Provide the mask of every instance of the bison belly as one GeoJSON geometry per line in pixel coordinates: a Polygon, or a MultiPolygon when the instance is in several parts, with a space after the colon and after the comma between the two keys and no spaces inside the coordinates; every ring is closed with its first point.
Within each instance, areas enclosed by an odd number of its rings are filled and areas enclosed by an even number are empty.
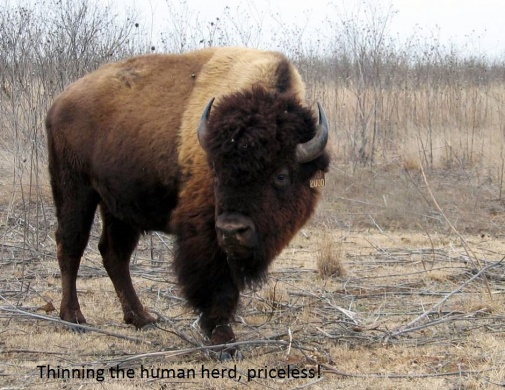
{"type": "Polygon", "coordinates": [[[169,185],[157,181],[150,180],[147,176],[143,178],[132,178],[128,176],[119,176],[115,175],[108,178],[102,177],[98,177],[93,184],[94,187],[99,194],[103,203],[107,208],[109,212],[117,218],[143,231],[163,231],[168,233],[168,228],[171,212],[177,206],[177,186],[175,181],[169,185]]]}

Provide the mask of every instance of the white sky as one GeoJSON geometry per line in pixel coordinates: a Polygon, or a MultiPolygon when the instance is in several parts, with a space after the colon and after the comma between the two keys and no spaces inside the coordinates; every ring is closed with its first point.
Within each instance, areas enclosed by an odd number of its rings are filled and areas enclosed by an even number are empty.
{"type": "MultiPolygon", "coordinates": [[[[492,57],[505,58],[505,0],[368,0],[368,4],[380,4],[384,10],[391,6],[394,13],[389,34],[401,40],[410,37],[415,33],[422,37],[434,37],[444,44],[452,42],[462,46],[472,54],[482,54],[492,57]]],[[[259,18],[269,14],[278,14],[284,24],[304,25],[308,31],[322,27],[327,19],[338,20],[343,12],[347,12],[363,5],[363,0],[243,0],[239,1],[229,0],[185,0],[188,7],[204,21],[210,21],[223,15],[224,7],[229,6],[235,13],[238,6],[259,18]]],[[[178,7],[183,0],[110,0],[111,3],[122,4],[132,4],[143,13],[146,23],[150,24],[152,18],[155,25],[167,22],[169,3],[178,7]]]]}

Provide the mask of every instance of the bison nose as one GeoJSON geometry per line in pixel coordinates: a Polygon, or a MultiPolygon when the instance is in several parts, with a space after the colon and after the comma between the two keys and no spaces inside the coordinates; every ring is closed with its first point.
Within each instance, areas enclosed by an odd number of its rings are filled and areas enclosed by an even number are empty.
{"type": "Polygon", "coordinates": [[[251,219],[245,216],[238,214],[232,214],[228,215],[222,215],[218,217],[215,224],[219,242],[223,247],[232,246],[236,246],[253,247],[255,244],[255,226],[251,219]]]}

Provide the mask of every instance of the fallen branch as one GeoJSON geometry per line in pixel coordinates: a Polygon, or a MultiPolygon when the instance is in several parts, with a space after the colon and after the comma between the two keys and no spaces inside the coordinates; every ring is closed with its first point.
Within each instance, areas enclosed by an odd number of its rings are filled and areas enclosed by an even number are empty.
{"type": "Polygon", "coordinates": [[[151,352],[134,355],[116,359],[109,363],[115,365],[120,364],[131,363],[131,362],[146,358],[150,358],[163,356],[168,358],[178,356],[191,354],[197,352],[217,351],[232,347],[251,346],[276,346],[289,347],[290,342],[282,340],[250,340],[224,344],[212,345],[197,347],[175,350],[151,352]]]}
{"type": "Polygon", "coordinates": [[[463,370],[448,372],[437,373],[427,374],[403,374],[381,373],[359,374],[350,373],[339,370],[332,367],[324,364],[320,364],[321,368],[323,368],[324,372],[333,374],[345,377],[362,378],[394,379],[405,379],[428,378],[436,377],[459,376],[466,376],[470,375],[481,374],[485,372],[493,371],[494,369],[490,368],[481,370],[463,370]]]}
{"type": "Polygon", "coordinates": [[[59,318],[52,317],[35,313],[31,313],[18,308],[11,304],[0,294],[0,299],[9,304],[9,307],[0,306],[0,310],[8,313],[17,314],[31,318],[53,322],[66,326],[73,329],[85,332],[93,332],[130,341],[152,345],[152,342],[144,339],[128,336],[118,333],[112,332],[87,325],[79,324],[74,323],[62,320],[59,318]]]}
{"type": "Polygon", "coordinates": [[[442,306],[446,302],[455,294],[457,293],[467,286],[476,279],[483,275],[487,271],[492,268],[496,267],[502,263],[505,259],[505,257],[499,261],[491,264],[485,267],[450,293],[437,303],[429,310],[426,311],[403,327],[403,329],[392,332],[387,335],[385,341],[387,342],[389,338],[394,337],[417,330],[416,324],[430,315],[436,312],[438,308],[442,306]]]}

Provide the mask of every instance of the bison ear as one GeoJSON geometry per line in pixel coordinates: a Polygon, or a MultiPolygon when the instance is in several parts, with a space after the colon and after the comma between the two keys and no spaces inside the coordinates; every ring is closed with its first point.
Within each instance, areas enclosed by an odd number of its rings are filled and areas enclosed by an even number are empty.
{"type": "Polygon", "coordinates": [[[316,128],[316,133],[312,139],[304,143],[298,144],[296,150],[296,158],[299,163],[307,163],[313,161],[323,153],[327,143],[328,139],[328,121],[322,105],[317,101],[319,122],[316,128]]]}
{"type": "Polygon", "coordinates": [[[206,140],[207,128],[207,124],[212,106],[213,103],[215,99],[214,96],[209,102],[203,112],[200,121],[198,128],[197,134],[198,138],[200,144],[204,150],[207,150],[206,140]]]}

